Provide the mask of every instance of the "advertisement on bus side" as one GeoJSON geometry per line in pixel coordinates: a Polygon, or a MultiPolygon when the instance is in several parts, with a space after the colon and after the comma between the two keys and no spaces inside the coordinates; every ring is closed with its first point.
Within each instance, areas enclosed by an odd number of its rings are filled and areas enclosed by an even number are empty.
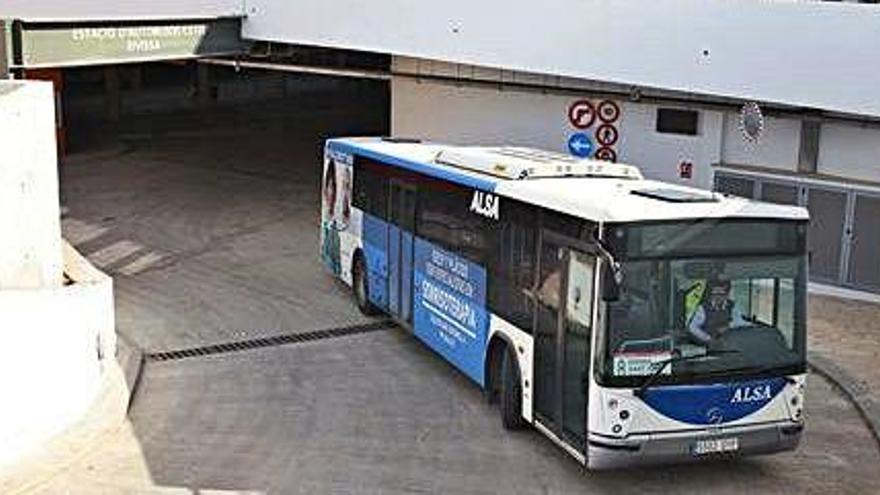
{"type": "Polygon", "coordinates": [[[451,252],[433,245],[425,240],[417,238],[414,245],[414,332],[420,339],[455,365],[478,383],[483,384],[483,354],[487,337],[488,315],[485,307],[486,297],[486,274],[485,269],[451,252]]]}

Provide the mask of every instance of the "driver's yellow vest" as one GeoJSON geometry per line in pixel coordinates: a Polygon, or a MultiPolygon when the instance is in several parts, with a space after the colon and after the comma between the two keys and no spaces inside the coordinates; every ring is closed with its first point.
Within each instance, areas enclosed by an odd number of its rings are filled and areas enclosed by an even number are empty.
{"type": "Polygon", "coordinates": [[[691,287],[685,295],[684,312],[685,310],[685,324],[689,323],[697,309],[700,305],[702,301],[703,295],[706,289],[706,280],[699,280],[691,287]]]}

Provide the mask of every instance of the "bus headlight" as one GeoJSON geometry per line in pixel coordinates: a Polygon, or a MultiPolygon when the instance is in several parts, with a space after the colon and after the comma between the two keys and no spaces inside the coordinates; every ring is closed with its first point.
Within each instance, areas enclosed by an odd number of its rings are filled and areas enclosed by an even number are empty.
{"type": "Polygon", "coordinates": [[[804,393],[805,385],[803,379],[799,379],[797,383],[791,386],[787,395],[787,400],[786,404],[790,417],[794,421],[799,422],[803,420],[804,393]]]}

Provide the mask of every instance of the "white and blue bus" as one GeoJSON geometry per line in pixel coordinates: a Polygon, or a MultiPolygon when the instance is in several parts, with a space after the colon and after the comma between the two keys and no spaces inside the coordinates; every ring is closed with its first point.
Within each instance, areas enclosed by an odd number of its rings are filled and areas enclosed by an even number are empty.
{"type": "Polygon", "coordinates": [[[485,390],[490,401],[499,404],[504,427],[533,426],[591,469],[769,453],[795,449],[804,427],[803,408],[806,366],[806,211],[802,208],[763,203],[644,179],[636,167],[514,147],[455,147],[398,139],[354,138],[327,140],[322,188],[321,260],[351,288],[362,312],[387,314],[485,390]]]}

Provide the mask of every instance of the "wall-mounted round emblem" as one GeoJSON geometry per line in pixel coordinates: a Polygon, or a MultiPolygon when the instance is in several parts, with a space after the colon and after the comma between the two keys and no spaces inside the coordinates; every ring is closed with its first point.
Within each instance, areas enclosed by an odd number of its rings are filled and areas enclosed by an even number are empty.
{"type": "Polygon", "coordinates": [[[740,113],[740,128],[743,138],[748,142],[757,142],[761,137],[764,127],[764,117],[760,106],[755,102],[747,102],[742,107],[740,113]]]}

